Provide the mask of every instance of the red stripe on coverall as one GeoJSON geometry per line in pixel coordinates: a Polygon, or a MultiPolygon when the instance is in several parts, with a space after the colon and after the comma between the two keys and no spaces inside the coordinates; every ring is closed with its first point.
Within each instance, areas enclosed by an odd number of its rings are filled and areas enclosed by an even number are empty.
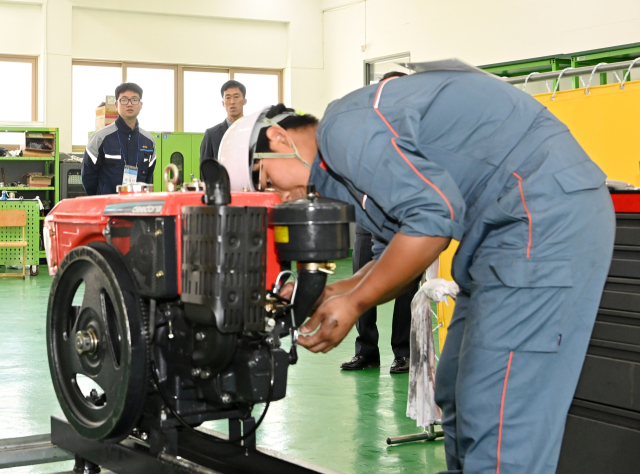
{"type": "Polygon", "coordinates": [[[379,112],[378,106],[380,101],[382,89],[383,89],[385,84],[390,80],[398,78],[395,76],[381,82],[377,92],[373,107],[376,112],[381,118],[395,136],[391,141],[396,150],[404,160],[422,180],[432,187],[443,199],[448,206],[451,216],[452,221],[454,218],[454,212],[449,201],[441,190],[421,174],[402,152],[396,144],[395,138],[399,136],[380,111],[379,112]]]}
{"type": "Polygon", "coordinates": [[[532,222],[531,215],[527,207],[523,190],[522,183],[522,179],[519,175],[514,172],[513,174],[518,180],[518,184],[519,188],[524,209],[528,217],[528,222],[529,226],[528,231],[528,239],[527,254],[527,258],[530,258],[530,252],[532,241],[532,222]]]}
{"type": "Polygon", "coordinates": [[[501,403],[500,414],[499,433],[497,451],[497,465],[496,474],[499,474],[500,470],[500,455],[502,435],[504,405],[508,379],[513,355],[513,351],[511,351],[509,357],[504,383],[501,403]]]}

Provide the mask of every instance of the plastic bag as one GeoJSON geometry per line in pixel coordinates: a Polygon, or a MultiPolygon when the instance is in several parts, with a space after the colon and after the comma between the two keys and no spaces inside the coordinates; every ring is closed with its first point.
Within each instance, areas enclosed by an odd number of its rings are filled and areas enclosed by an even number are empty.
{"type": "Polygon", "coordinates": [[[427,280],[421,286],[411,303],[412,316],[410,342],[410,357],[409,388],[407,408],[407,416],[415,420],[418,427],[427,427],[441,418],[441,413],[435,402],[435,349],[432,325],[432,318],[431,301],[446,302],[449,295],[455,297],[459,290],[458,285],[454,282],[445,280],[437,277],[439,265],[438,259],[427,269],[426,276],[427,280]]]}

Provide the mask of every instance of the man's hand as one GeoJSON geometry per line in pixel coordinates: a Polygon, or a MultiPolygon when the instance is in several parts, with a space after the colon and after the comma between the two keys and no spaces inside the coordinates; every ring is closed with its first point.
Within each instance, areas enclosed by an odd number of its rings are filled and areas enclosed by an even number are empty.
{"type": "Polygon", "coordinates": [[[350,302],[348,297],[343,295],[331,297],[321,304],[306,324],[300,327],[300,332],[307,334],[313,332],[320,324],[320,329],[312,336],[298,336],[298,343],[312,352],[321,352],[326,353],[338,345],[347,335],[356,322],[360,315],[355,307],[350,302]]]}
{"type": "Polygon", "coordinates": [[[318,308],[307,323],[300,328],[301,333],[309,333],[321,326],[317,333],[310,337],[299,336],[298,343],[313,352],[327,352],[338,345],[346,336],[361,314],[369,308],[386,302],[403,293],[407,285],[422,273],[440,254],[449,244],[450,238],[428,236],[414,237],[398,233],[394,237],[378,262],[371,262],[353,277],[333,284],[338,291],[336,295],[328,298],[318,308]]]}

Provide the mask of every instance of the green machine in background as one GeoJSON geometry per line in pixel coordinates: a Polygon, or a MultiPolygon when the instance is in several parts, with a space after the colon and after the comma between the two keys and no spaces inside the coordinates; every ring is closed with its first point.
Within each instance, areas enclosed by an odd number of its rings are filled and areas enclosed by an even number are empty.
{"type": "Polygon", "coordinates": [[[192,173],[196,178],[200,178],[200,147],[205,133],[177,132],[151,132],[155,139],[157,160],[154,175],[154,192],[165,191],[165,184],[162,174],[166,166],[171,163],[176,165],[180,173],[178,184],[182,185],[185,181],[190,182],[192,173]]]}

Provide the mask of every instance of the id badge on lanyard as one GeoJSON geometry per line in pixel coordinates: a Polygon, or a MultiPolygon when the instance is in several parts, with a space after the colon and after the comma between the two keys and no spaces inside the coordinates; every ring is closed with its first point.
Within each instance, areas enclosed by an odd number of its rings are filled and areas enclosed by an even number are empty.
{"type": "MultiPolygon", "coordinates": [[[[122,157],[125,162],[122,184],[125,185],[132,184],[137,182],[137,178],[138,170],[137,166],[131,166],[126,164],[126,159],[118,131],[116,133],[119,143],[122,157]]],[[[138,133],[138,144],[137,151],[140,147],[140,136],[138,133]]]]}
{"type": "Polygon", "coordinates": [[[137,167],[133,166],[130,166],[125,164],[122,184],[125,185],[132,184],[136,182],[137,180],[137,175],[138,171],[137,167]]]}

